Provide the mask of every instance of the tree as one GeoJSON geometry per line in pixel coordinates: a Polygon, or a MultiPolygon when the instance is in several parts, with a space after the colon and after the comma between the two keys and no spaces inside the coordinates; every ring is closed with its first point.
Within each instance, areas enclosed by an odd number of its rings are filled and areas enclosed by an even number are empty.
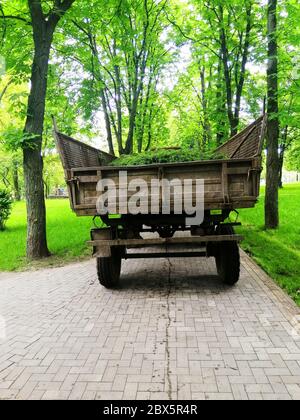
{"type": "Polygon", "coordinates": [[[204,116],[205,134],[203,131],[203,138],[215,136],[216,142],[219,145],[229,137],[228,132],[232,136],[236,134],[239,128],[241,112],[244,106],[245,86],[249,78],[250,73],[247,64],[251,61],[255,61],[256,57],[260,59],[256,51],[260,51],[258,44],[258,38],[260,31],[260,27],[257,21],[261,19],[261,13],[256,2],[252,0],[209,0],[205,1],[191,0],[189,4],[189,13],[187,17],[183,12],[177,18],[169,17],[170,21],[178,31],[182,38],[191,42],[194,57],[202,57],[204,70],[200,74],[202,85],[208,89],[202,89],[202,109],[204,116]],[[203,74],[206,76],[203,84],[203,74]]]}
{"type": "Polygon", "coordinates": [[[252,27],[252,15],[253,1],[247,1],[242,2],[242,8],[245,19],[244,27],[240,25],[240,15],[239,10],[234,10],[234,7],[230,6],[226,8],[220,3],[218,7],[209,5],[206,7],[211,7],[218,21],[220,42],[220,51],[223,67],[226,90],[227,113],[231,131],[231,136],[235,135],[238,130],[242,94],[245,80],[246,66],[248,60],[250,43],[250,38],[252,27]],[[232,36],[232,25],[237,32],[236,37],[232,36]],[[235,82],[235,92],[233,89],[233,79],[235,82]]]}
{"type": "Polygon", "coordinates": [[[4,230],[5,228],[5,224],[11,212],[12,202],[12,200],[8,191],[1,189],[0,190],[0,231],[4,230]]]}
{"type": "Polygon", "coordinates": [[[19,178],[19,169],[20,163],[17,156],[13,156],[12,162],[12,166],[13,184],[14,194],[14,198],[16,201],[20,201],[21,199],[20,185],[19,178]]]}
{"type": "Polygon", "coordinates": [[[28,0],[29,16],[11,15],[5,13],[5,8],[1,7],[3,12],[2,19],[14,19],[23,22],[27,25],[31,25],[34,49],[31,70],[31,83],[27,106],[27,115],[24,129],[23,156],[23,162],[25,185],[25,191],[27,210],[27,258],[40,258],[49,256],[46,235],[46,214],[44,196],[43,173],[43,163],[41,153],[47,86],[48,67],[51,47],[55,30],[60,20],[76,0],[54,0],[51,2],[44,2],[41,0],[28,0]]]}
{"type": "Polygon", "coordinates": [[[24,134],[28,136],[32,139],[29,145],[24,147],[23,152],[23,159],[25,183],[25,189],[27,209],[27,258],[39,258],[49,256],[46,237],[46,215],[44,195],[43,172],[43,164],[41,155],[42,141],[47,85],[48,68],[50,53],[54,32],[58,23],[62,17],[71,6],[75,0],[54,1],[52,10],[44,13],[41,0],[28,0],[28,4],[30,12],[33,31],[34,49],[31,78],[31,87],[28,100],[27,117],[24,130],[24,134]]]}
{"type": "Polygon", "coordinates": [[[286,168],[289,170],[293,171],[300,172],[300,137],[298,137],[297,141],[294,143],[292,147],[288,152],[286,160],[286,168]]]}
{"type": "Polygon", "coordinates": [[[269,229],[277,228],[279,224],[278,197],[279,163],[278,149],[279,145],[279,118],[278,113],[279,109],[278,102],[278,57],[277,34],[277,0],[268,0],[268,56],[267,79],[268,98],[267,109],[267,160],[266,167],[267,171],[266,176],[265,214],[265,227],[269,229]]]}
{"type": "Polygon", "coordinates": [[[279,4],[280,19],[277,24],[278,28],[277,30],[279,39],[278,55],[279,69],[279,80],[278,78],[279,90],[278,94],[279,100],[279,112],[280,124],[279,147],[279,187],[283,187],[282,178],[282,172],[286,157],[289,151],[299,139],[300,125],[299,119],[300,101],[299,89],[300,87],[299,58],[300,50],[299,41],[300,37],[299,30],[291,30],[291,28],[296,28],[300,18],[300,10],[299,3],[292,1],[287,3],[279,4]]]}
{"type": "MultiPolygon", "coordinates": [[[[83,106],[90,111],[90,117],[101,109],[104,118],[107,142],[110,153],[128,154],[135,150],[140,151],[146,147],[146,133],[149,119],[153,119],[153,103],[157,93],[156,89],[158,74],[162,68],[168,56],[160,39],[162,32],[165,28],[163,17],[163,12],[166,6],[166,0],[155,1],[151,0],[128,0],[124,1],[110,0],[104,3],[98,0],[93,3],[93,11],[88,4],[81,5],[79,13],[73,21],[73,28],[70,24],[66,39],[76,39],[76,50],[70,47],[70,56],[82,65],[83,70],[88,75],[82,83],[82,90],[83,106]],[[89,19],[84,18],[89,14],[89,19]]],[[[65,52],[67,47],[63,46],[65,52]]]]}
{"type": "Polygon", "coordinates": [[[44,157],[44,177],[43,175],[45,190],[45,196],[48,197],[56,188],[61,187],[65,185],[63,168],[62,168],[59,156],[56,154],[50,154],[44,157]]]}
{"type": "Polygon", "coordinates": [[[28,87],[23,82],[12,77],[12,75],[6,74],[0,81],[0,139],[0,143],[3,148],[0,152],[0,181],[5,187],[9,189],[13,197],[16,201],[20,201],[23,191],[22,168],[22,155],[21,150],[17,150],[18,139],[22,137],[22,129],[23,121],[22,116],[25,105],[25,101],[27,96],[28,87]]]}

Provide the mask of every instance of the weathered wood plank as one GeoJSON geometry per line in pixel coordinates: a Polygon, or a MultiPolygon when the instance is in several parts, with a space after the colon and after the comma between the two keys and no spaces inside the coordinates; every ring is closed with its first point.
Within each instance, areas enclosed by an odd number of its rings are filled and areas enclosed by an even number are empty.
{"type": "Polygon", "coordinates": [[[244,236],[232,234],[234,235],[208,235],[204,236],[182,237],[160,238],[134,239],[126,239],[104,240],[95,240],[87,241],[87,244],[95,247],[100,246],[122,246],[139,245],[143,246],[152,245],[170,244],[199,243],[213,242],[234,241],[242,241],[244,236]]]}

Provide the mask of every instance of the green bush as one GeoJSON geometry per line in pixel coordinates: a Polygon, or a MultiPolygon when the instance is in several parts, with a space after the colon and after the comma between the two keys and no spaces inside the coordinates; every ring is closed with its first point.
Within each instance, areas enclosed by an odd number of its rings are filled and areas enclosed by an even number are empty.
{"type": "Polygon", "coordinates": [[[12,207],[12,200],[10,195],[8,191],[1,189],[0,190],[0,230],[4,230],[5,228],[5,224],[10,215],[12,207]]]}
{"type": "Polygon", "coordinates": [[[112,161],[110,165],[117,166],[130,166],[145,165],[159,163],[169,163],[184,162],[201,160],[222,159],[226,157],[218,152],[218,154],[214,151],[199,152],[199,150],[183,149],[158,149],[160,150],[146,152],[138,154],[124,155],[112,161]]]}

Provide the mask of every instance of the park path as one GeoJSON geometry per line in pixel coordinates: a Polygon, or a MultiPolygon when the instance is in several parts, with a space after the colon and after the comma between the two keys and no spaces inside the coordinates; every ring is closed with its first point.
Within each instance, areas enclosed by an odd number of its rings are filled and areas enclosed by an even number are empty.
{"type": "Polygon", "coordinates": [[[74,399],[300,399],[300,341],[299,310],[293,303],[248,256],[242,253],[242,269],[239,284],[232,288],[222,286],[215,274],[214,259],[184,259],[132,260],[123,263],[120,290],[108,291],[97,283],[94,260],[52,269],[21,273],[0,273],[0,399],[74,399]]]}

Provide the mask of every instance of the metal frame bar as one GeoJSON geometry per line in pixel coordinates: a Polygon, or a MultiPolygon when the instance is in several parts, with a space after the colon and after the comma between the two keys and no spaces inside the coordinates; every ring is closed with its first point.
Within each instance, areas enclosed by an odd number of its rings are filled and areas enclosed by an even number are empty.
{"type": "Polygon", "coordinates": [[[207,253],[204,251],[199,251],[197,252],[163,252],[143,253],[126,253],[124,257],[124,259],[134,259],[153,258],[161,258],[182,257],[206,257],[207,253]]]}

